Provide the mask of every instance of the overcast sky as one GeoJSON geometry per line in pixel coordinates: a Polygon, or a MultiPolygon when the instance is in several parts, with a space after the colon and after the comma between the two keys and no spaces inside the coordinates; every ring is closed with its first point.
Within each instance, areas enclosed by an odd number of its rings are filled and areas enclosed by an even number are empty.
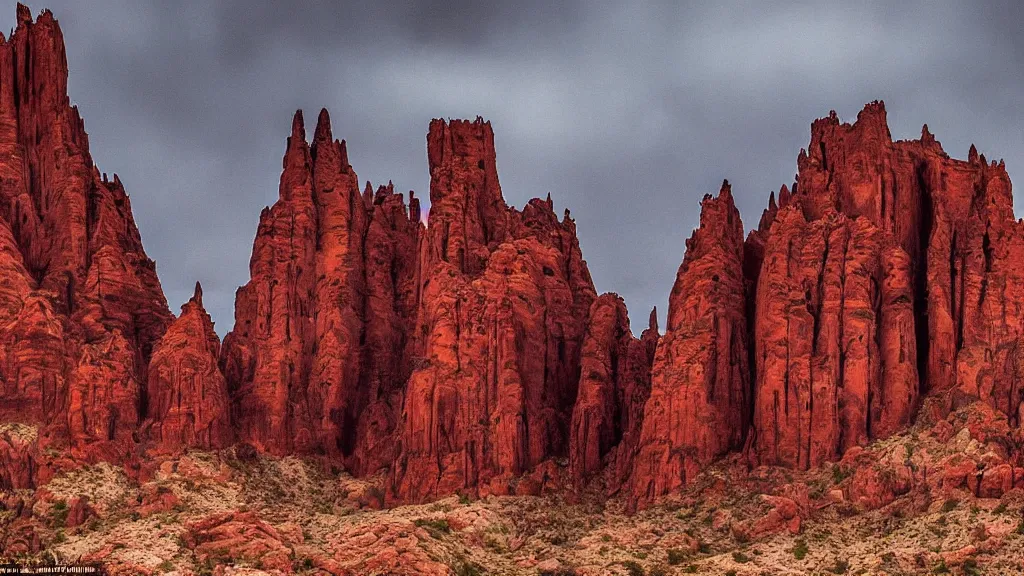
{"type": "MultiPolygon", "coordinates": [[[[558,210],[570,208],[598,291],[616,291],[627,301],[638,334],[653,304],[663,312],[686,239],[698,222],[699,200],[729,178],[747,229],[756,224],[770,191],[793,180],[799,148],[807,146],[811,121],[835,109],[843,120],[852,120],[866,101],[884,99],[893,138],[917,138],[924,122],[952,156],[964,158],[972,142],[991,159],[1005,158],[1011,179],[1024,170],[1024,39],[1018,2],[897,2],[848,2],[846,8],[824,8],[805,2],[741,2],[529,2],[523,3],[462,1],[396,2],[118,1],[50,0],[31,9],[52,8],[64,31],[70,69],[69,91],[84,116],[94,158],[102,171],[118,173],[127,188],[147,252],[155,260],[172,311],[190,296],[195,280],[203,282],[205,302],[222,335],[232,327],[234,290],[248,280],[248,262],[260,210],[276,199],[283,152],[293,112],[300,107],[313,119],[322,106],[330,109],[335,137],[347,139],[350,159],[361,181],[387,182],[429,198],[425,136],[431,117],[486,117],[494,126],[501,184],[508,203],[519,207],[550,192],[558,210]]],[[[14,27],[13,2],[0,21],[0,30],[14,27]]]]}

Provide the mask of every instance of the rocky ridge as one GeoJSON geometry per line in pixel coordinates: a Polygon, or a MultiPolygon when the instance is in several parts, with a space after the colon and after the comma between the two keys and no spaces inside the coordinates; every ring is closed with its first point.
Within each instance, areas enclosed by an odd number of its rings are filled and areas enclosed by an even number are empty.
{"type": "MultiPolygon", "coordinates": [[[[506,204],[498,180],[493,130],[485,120],[432,120],[426,137],[431,208],[425,224],[415,195],[360,183],[324,109],[309,141],[302,112],[295,113],[284,156],[277,203],[262,211],[250,262],[251,280],[237,291],[234,327],[221,344],[202,305],[201,288],[174,318],[132,218],[128,196],[116,175],[110,180],[93,166],[82,121],[66,94],[67,68],[61,29],[48,10],[34,20],[19,4],[17,29],[0,44],[0,238],[0,489],[28,489],[85,463],[114,462],[138,480],[150,478],[159,459],[195,449],[320,458],[361,478],[377,478],[382,504],[418,503],[457,494],[470,498],[551,493],[623,495],[630,509],[644,508],[691,485],[716,461],[738,458],[746,473],[776,466],[804,472],[847,458],[925,418],[938,421],[976,400],[997,413],[1014,432],[1021,419],[1022,332],[1024,225],[1014,219],[1010,183],[1003,163],[989,162],[972,147],[966,161],[950,158],[925,126],[919,140],[892,141],[882,102],[868,104],[853,124],[841,124],[835,114],[813,122],[809,147],[799,153],[797,181],[771,196],[757,228],[746,236],[728,184],[701,202],[701,223],[689,239],[670,299],[664,337],[659,335],[656,311],[640,339],[633,336],[623,300],[595,290],[568,211],[559,219],[549,196],[516,208],[506,204]]],[[[1012,447],[978,473],[1001,474],[997,491],[1015,487],[1021,452],[1012,447]]]]}

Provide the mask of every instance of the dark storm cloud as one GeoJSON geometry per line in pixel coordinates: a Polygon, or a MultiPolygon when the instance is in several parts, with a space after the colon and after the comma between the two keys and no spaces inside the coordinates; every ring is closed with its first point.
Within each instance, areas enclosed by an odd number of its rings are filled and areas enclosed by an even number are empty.
{"type": "Polygon", "coordinates": [[[551,192],[558,208],[570,207],[598,289],[624,295],[639,329],[652,304],[664,308],[685,241],[698,221],[699,199],[729,178],[747,227],[755,225],[770,191],[792,181],[797,153],[809,141],[809,122],[833,109],[851,121],[866,101],[885,99],[893,138],[915,138],[925,122],[951,155],[962,158],[973,141],[989,158],[1005,158],[1012,178],[1024,167],[1023,44],[1019,30],[1021,11],[1014,2],[877,2],[837,8],[809,2],[759,3],[469,2],[255,2],[50,1],[64,30],[68,49],[71,99],[80,105],[100,170],[118,173],[127,186],[148,253],[155,259],[172,308],[186,300],[196,279],[203,282],[206,302],[222,334],[232,325],[234,288],[248,280],[248,259],[260,209],[275,200],[284,144],[294,109],[303,108],[311,119],[322,106],[330,108],[336,137],[348,139],[351,160],[360,177],[429,195],[424,136],[431,117],[485,117],[494,124],[503,191],[514,206],[551,192]]]}

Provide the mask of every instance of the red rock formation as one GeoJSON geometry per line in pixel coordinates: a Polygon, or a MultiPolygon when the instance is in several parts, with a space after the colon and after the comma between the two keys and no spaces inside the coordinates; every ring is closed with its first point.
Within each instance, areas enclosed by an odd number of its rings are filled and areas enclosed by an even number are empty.
{"type": "Polygon", "coordinates": [[[434,120],[427,138],[431,178],[431,214],[420,266],[421,287],[413,372],[406,390],[399,457],[393,468],[389,497],[413,502],[458,491],[505,494],[514,490],[513,480],[548,458],[568,454],[568,428],[579,377],[579,361],[587,313],[596,295],[569,216],[558,222],[550,201],[532,200],[521,212],[507,207],[502,199],[495,166],[493,135],[490,125],[478,118],[476,122],[434,120]]]}
{"type": "Polygon", "coordinates": [[[988,163],[972,146],[967,161],[951,159],[924,126],[920,140],[892,142],[882,102],[868,104],[853,125],[841,124],[834,113],[813,123],[810,150],[799,155],[799,190],[807,219],[817,218],[830,206],[851,217],[864,216],[891,235],[909,256],[915,273],[913,290],[917,296],[917,343],[921,377],[927,390],[943,391],[955,388],[984,399],[1016,420],[1020,399],[1019,341],[1021,333],[1019,309],[1024,298],[1019,267],[1011,265],[1022,255],[1022,225],[1014,220],[1011,187],[1003,163],[988,163]]]}
{"type": "Polygon", "coordinates": [[[226,382],[218,367],[220,342],[214,330],[213,323],[203,307],[201,286],[197,282],[194,296],[182,306],[181,315],[173,322],[155,348],[148,372],[148,395],[149,403],[147,435],[162,450],[172,453],[187,447],[222,448],[230,444],[232,433],[229,418],[229,400],[226,382]]]}
{"type": "Polygon", "coordinates": [[[259,518],[255,512],[226,512],[212,515],[190,524],[182,537],[189,548],[195,550],[197,558],[201,563],[245,560],[258,563],[263,567],[287,574],[293,573],[292,557],[294,553],[293,546],[302,543],[302,534],[300,529],[297,535],[286,534],[259,518]]]}
{"type": "Polygon", "coordinates": [[[67,97],[67,66],[61,30],[50,12],[45,10],[34,23],[27,7],[19,5],[17,30],[0,49],[0,69],[5,80],[0,88],[0,151],[5,159],[0,168],[5,183],[0,187],[0,214],[9,224],[24,259],[25,266],[40,289],[48,292],[61,313],[74,313],[79,321],[97,321],[107,330],[117,329],[130,337],[139,354],[139,367],[143,370],[151,348],[171,319],[151,261],[145,255],[125,191],[116,176],[111,183],[93,167],[83,122],[67,97]]]}
{"type": "Polygon", "coordinates": [[[355,473],[373,472],[391,461],[389,440],[395,425],[402,387],[410,369],[404,354],[416,302],[415,264],[420,226],[418,202],[410,195],[409,210],[391,186],[360,196],[357,177],[348,162],[345,143],[333,139],[326,109],[320,114],[312,147],[306,143],[301,111],[295,117],[284,161],[279,202],[263,211],[250,265],[252,280],[237,293],[235,329],[226,337],[221,361],[229,386],[238,399],[236,417],[240,438],[275,454],[324,452],[345,457],[355,473]]]}
{"type": "Polygon", "coordinates": [[[671,293],[666,333],[658,346],[652,370],[651,394],[645,406],[638,454],[633,465],[631,488],[633,500],[643,504],[682,486],[706,464],[743,444],[750,411],[750,373],[748,367],[746,305],[743,269],[743,229],[728,182],[724,182],[718,197],[705,196],[702,202],[700,226],[687,241],[686,253],[671,293]]]}
{"type": "Polygon", "coordinates": [[[581,373],[578,393],[570,424],[569,453],[569,469],[575,488],[580,490],[587,480],[608,465],[614,470],[609,487],[613,492],[628,472],[639,436],[644,404],[650,393],[650,359],[648,355],[648,342],[657,338],[656,317],[652,313],[652,326],[645,333],[646,342],[632,337],[624,300],[610,292],[599,297],[592,305],[581,354],[581,373]],[[607,457],[614,449],[614,458],[607,457]]]}
{"type": "Polygon", "coordinates": [[[917,384],[911,268],[907,254],[865,218],[852,219],[828,209],[821,219],[808,222],[797,205],[780,209],[768,237],[757,289],[755,354],[757,379],[753,448],[760,463],[806,468],[838,457],[852,446],[865,444],[869,439],[886,435],[908,424],[916,406],[917,384]]]}
{"type": "MultiPolygon", "coordinates": [[[[34,23],[27,7],[18,5],[18,25],[9,41],[0,40],[0,274],[0,407],[0,419],[39,426],[38,442],[72,443],[73,453],[81,459],[121,458],[132,452],[133,434],[146,407],[146,397],[138,383],[144,381],[151,350],[172,319],[151,260],[146,258],[126,194],[116,174],[111,182],[92,163],[83,122],[67,96],[67,66],[61,30],[50,12],[44,11],[34,23]]],[[[25,469],[11,473],[22,478],[34,475],[25,469]]],[[[20,466],[36,466],[26,459],[20,466]]]]}
{"type": "MultiPolygon", "coordinates": [[[[325,110],[308,144],[301,113],[295,115],[283,162],[279,201],[262,212],[250,263],[251,281],[237,293],[235,326],[221,348],[198,291],[176,320],[167,308],[153,263],[145,254],[124,187],[93,166],[82,119],[67,97],[67,66],[61,29],[48,11],[35,20],[21,4],[12,38],[0,40],[0,488],[23,488],[49,477],[65,457],[139,464],[141,439],[158,451],[224,447],[235,438],[274,454],[323,454],[361,476],[390,468],[388,502],[419,501],[458,492],[481,494],[537,493],[568,480],[578,491],[601,472],[609,494],[627,486],[631,501],[643,505],[683,485],[709,463],[745,444],[752,462],[804,468],[857,453],[854,448],[908,426],[924,392],[941,397],[928,417],[943,416],[958,400],[980,398],[1018,427],[1022,417],[1024,262],[1024,225],[1014,219],[1010,183],[1003,164],[989,163],[972,147],[965,161],[951,159],[925,127],[919,140],[892,142],[882,102],[867,105],[854,124],[841,124],[835,114],[813,123],[809,149],[799,154],[797,182],[780,190],[746,240],[728,185],[702,203],[701,225],[691,237],[671,295],[666,334],[659,342],[656,313],[640,339],[632,337],[624,303],[611,293],[598,299],[570,218],[556,218],[551,200],[533,199],[520,210],[507,206],[498,181],[492,127],[484,121],[432,121],[427,138],[431,201],[430,227],[422,227],[418,200],[395,194],[393,185],[360,188],[344,142],[335,139],[325,110]]],[[[948,462],[947,483],[972,485],[978,494],[998,494],[1016,483],[1016,455],[978,475],[968,463],[948,462]]],[[[882,476],[864,471],[854,477],[869,501],[882,476]]],[[[801,518],[786,505],[768,523],[775,527],[801,518]]]]}
{"type": "Polygon", "coordinates": [[[1024,256],[1023,225],[1014,220],[1009,180],[1002,164],[988,163],[972,147],[967,162],[951,159],[924,126],[920,140],[892,142],[886,122],[884,105],[879,101],[866,106],[854,124],[841,124],[834,113],[813,123],[809,152],[800,151],[798,180],[792,198],[770,203],[758,231],[747,240],[747,256],[765,263],[748,265],[748,277],[757,282],[756,315],[757,390],[755,460],[804,467],[837,457],[852,446],[893,433],[911,422],[919,389],[940,393],[951,390],[985,400],[1017,422],[1021,403],[1020,310],[1024,302],[1019,266],[1012,266],[1024,256]]]}

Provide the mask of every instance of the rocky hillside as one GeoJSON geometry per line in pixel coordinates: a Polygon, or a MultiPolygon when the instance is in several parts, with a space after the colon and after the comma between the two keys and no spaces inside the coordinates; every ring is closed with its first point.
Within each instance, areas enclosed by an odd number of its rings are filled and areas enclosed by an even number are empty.
{"type": "MultiPolygon", "coordinates": [[[[805,530],[805,518],[830,531],[865,530],[872,538],[896,511],[922,523],[937,500],[975,500],[989,534],[962,558],[941,556],[951,543],[906,545],[939,548],[913,566],[960,562],[977,552],[1005,550],[1004,516],[1017,513],[1016,490],[1024,486],[1020,444],[1024,278],[1024,225],[1015,219],[1006,168],[971,149],[966,160],[952,159],[924,126],[918,140],[892,141],[882,102],[868,103],[853,124],[841,124],[834,112],[812,123],[810,145],[799,153],[796,181],[772,195],[756,229],[746,235],[728,183],[702,200],[700,223],[684,247],[662,335],[653,310],[646,331],[635,337],[622,298],[595,290],[568,211],[559,219],[549,196],[516,208],[506,204],[499,184],[492,127],[485,120],[432,120],[426,138],[430,188],[429,219],[413,194],[360,182],[323,109],[309,139],[302,112],[296,113],[286,145],[278,202],[262,211],[250,262],[251,280],[237,291],[234,327],[221,344],[197,289],[176,318],[169,310],[152,262],[145,254],[124,187],[93,166],[83,122],[67,94],[67,64],[61,31],[52,14],[17,6],[17,29],[0,43],[0,489],[4,494],[0,555],[112,557],[134,570],[241,563],[346,574],[366,560],[336,550],[387,539],[425,571],[505,566],[510,574],[555,559],[567,569],[639,562],[641,571],[662,565],[652,551],[620,554],[668,535],[665,507],[680,506],[718,526],[705,535],[712,552],[805,530]],[[515,517],[530,525],[557,511],[566,542],[612,541],[610,558],[530,547],[535,531],[478,554],[473,546],[515,517]],[[131,532],[157,511],[169,536],[165,554],[123,558],[117,551],[141,546],[131,532]],[[330,494],[329,526],[309,537],[294,523],[323,504],[309,490],[330,494]],[[337,513],[339,504],[386,507],[439,504],[359,514],[373,538],[337,513]],[[285,494],[254,494],[282,466],[306,478],[281,481],[285,494]],[[462,537],[478,518],[489,518],[479,541],[462,537]],[[432,513],[466,508],[464,520],[432,513]],[[339,486],[360,487],[353,502],[339,486]]],[[[695,568],[723,567],[688,533],[671,542],[695,568]]],[[[881,546],[879,539],[829,544],[830,555],[852,564],[835,546],[881,546]]],[[[761,570],[806,569],[785,559],[761,570]]]]}

